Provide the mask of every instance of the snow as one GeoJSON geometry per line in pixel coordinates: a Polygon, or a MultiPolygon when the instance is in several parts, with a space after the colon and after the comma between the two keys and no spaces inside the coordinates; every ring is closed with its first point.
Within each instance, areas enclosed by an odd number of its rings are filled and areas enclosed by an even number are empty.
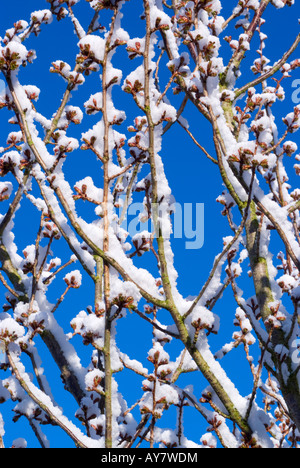
{"type": "Polygon", "coordinates": [[[57,145],[55,150],[58,154],[60,152],[64,152],[68,153],[74,151],[79,148],[79,143],[77,139],[66,136],[62,131],[61,134],[57,141],[56,145],[57,145]]]}
{"type": "Polygon", "coordinates": [[[19,449],[26,449],[27,447],[27,441],[23,438],[18,438],[14,440],[12,446],[14,447],[12,448],[19,449]]]}
{"type": "Polygon", "coordinates": [[[27,85],[23,86],[23,88],[25,91],[29,99],[31,99],[35,101],[37,101],[39,98],[41,90],[36,86],[32,85],[27,85]]]}
{"type": "Polygon", "coordinates": [[[57,69],[65,74],[66,77],[70,75],[69,74],[71,71],[71,66],[63,61],[61,60],[57,60],[52,63],[53,67],[50,68],[50,71],[54,72],[57,69]]]}
{"type": "Polygon", "coordinates": [[[82,280],[82,275],[80,271],[79,270],[75,270],[69,273],[64,277],[64,281],[65,281],[67,285],[74,285],[72,286],[78,288],[81,286],[82,280]]]}
{"type": "Polygon", "coordinates": [[[78,20],[74,15],[74,13],[69,12],[71,19],[74,25],[75,30],[74,33],[79,35],[80,39],[81,40],[84,36],[85,38],[86,34],[83,28],[78,20]]]}
{"type": "Polygon", "coordinates": [[[31,15],[31,21],[34,23],[38,23],[36,22],[42,23],[42,22],[46,24],[51,24],[53,20],[53,16],[50,10],[44,9],[45,10],[40,10],[32,12],[31,15]]]}
{"type": "Polygon", "coordinates": [[[90,34],[90,35],[84,37],[80,40],[78,44],[81,50],[81,51],[86,50],[90,52],[97,61],[102,62],[104,57],[105,47],[105,40],[102,38],[98,36],[90,34]]]}
{"type": "Polygon", "coordinates": [[[193,310],[193,311],[189,316],[188,321],[185,322],[188,327],[190,323],[194,328],[202,327],[208,330],[212,330],[216,333],[219,329],[219,318],[208,309],[205,307],[200,305],[196,305],[193,310]]]}
{"type": "Polygon", "coordinates": [[[242,324],[241,328],[250,331],[252,330],[252,328],[248,319],[246,316],[244,310],[239,307],[237,310],[235,315],[237,320],[242,324]]]}
{"type": "Polygon", "coordinates": [[[21,43],[15,37],[15,39],[10,42],[9,42],[7,46],[3,47],[0,46],[0,54],[4,57],[10,57],[12,60],[12,56],[14,55],[14,59],[13,59],[18,67],[24,62],[27,60],[28,52],[28,51],[25,46],[21,43]]]}
{"type": "Polygon", "coordinates": [[[0,412],[0,437],[3,438],[5,434],[4,423],[2,414],[0,412]]]}
{"type": "Polygon", "coordinates": [[[296,143],[291,141],[285,141],[283,145],[283,149],[285,153],[286,153],[290,156],[298,150],[298,147],[296,143]]]}
{"type": "Polygon", "coordinates": [[[22,377],[24,383],[29,389],[36,401],[39,401],[56,420],[58,424],[65,428],[68,428],[68,430],[75,438],[79,440],[82,445],[88,448],[99,448],[100,446],[99,441],[94,441],[90,438],[84,435],[78,427],[68,419],[64,416],[60,408],[56,406],[52,403],[51,398],[35,386],[31,381],[29,377],[25,372],[24,366],[17,360],[16,356],[13,356],[14,364],[22,377]]]}
{"type": "Polygon", "coordinates": [[[87,114],[94,114],[100,112],[101,109],[103,105],[102,98],[102,92],[99,92],[95,94],[90,96],[89,100],[85,102],[84,106],[87,114]]]}
{"type": "Polygon", "coordinates": [[[5,342],[8,343],[12,341],[16,341],[18,339],[23,337],[25,333],[25,329],[20,325],[12,318],[7,318],[0,321],[0,340],[5,342]]]}
{"type": "Polygon", "coordinates": [[[97,317],[96,315],[90,314],[88,315],[85,311],[81,311],[71,322],[71,325],[75,333],[79,334],[84,338],[92,337],[94,343],[101,348],[103,347],[104,325],[105,327],[104,318],[102,317],[97,317]]]}
{"type": "Polygon", "coordinates": [[[120,352],[120,357],[124,363],[125,365],[132,369],[138,374],[148,374],[148,369],[143,366],[141,362],[135,359],[132,359],[124,353],[120,352]]]}
{"type": "Polygon", "coordinates": [[[81,193],[83,193],[89,198],[93,200],[98,203],[101,203],[103,200],[103,189],[99,188],[97,188],[94,184],[92,177],[88,176],[83,179],[75,183],[75,188],[79,189],[81,193]]]}
{"type": "Polygon", "coordinates": [[[10,182],[0,182],[0,200],[2,200],[10,197],[11,194],[13,190],[13,184],[10,182]]]}
{"type": "Polygon", "coordinates": [[[238,391],[235,386],[230,380],[223,369],[213,356],[208,345],[206,336],[203,331],[200,334],[200,338],[198,341],[198,349],[207,365],[208,365],[211,371],[217,376],[218,380],[221,385],[223,389],[230,398],[232,402],[234,402],[235,406],[241,415],[245,414],[247,407],[247,403],[246,399],[242,397],[238,391]]]}
{"type": "Polygon", "coordinates": [[[65,111],[64,113],[68,119],[75,123],[77,125],[81,123],[83,119],[83,113],[81,109],[78,106],[68,105],[65,107],[65,111]]]}
{"type": "MultiPolygon", "coordinates": [[[[56,215],[56,219],[57,219],[60,226],[63,231],[68,238],[73,250],[76,254],[84,263],[87,268],[92,272],[94,271],[95,263],[93,257],[85,250],[83,250],[81,245],[73,231],[70,227],[65,216],[62,212],[61,208],[56,197],[51,189],[45,185],[43,188],[46,197],[47,203],[49,203],[56,215]]],[[[66,196],[65,190],[63,192],[66,196]]]]}
{"type": "MultiPolygon", "coordinates": [[[[271,0],[271,2],[275,7],[279,9],[283,8],[286,4],[286,2],[281,0],[271,0]]],[[[291,2],[293,5],[294,1],[294,0],[292,0],[291,2]]]]}
{"type": "Polygon", "coordinates": [[[200,440],[203,445],[207,448],[217,448],[217,441],[215,437],[210,433],[207,433],[203,435],[200,440]]]}
{"type": "Polygon", "coordinates": [[[172,24],[170,16],[165,13],[163,7],[161,0],[156,1],[154,0],[149,0],[150,14],[150,18],[151,28],[155,28],[161,25],[164,29],[164,32],[167,38],[168,44],[173,58],[178,58],[178,48],[176,40],[172,31],[172,24]]]}
{"type": "Polygon", "coordinates": [[[87,372],[85,379],[85,382],[87,391],[93,391],[98,387],[100,387],[99,391],[103,391],[103,389],[101,386],[101,381],[104,382],[104,380],[105,374],[101,371],[98,369],[94,369],[93,371],[87,372]]]}
{"type": "Polygon", "coordinates": [[[160,418],[163,413],[163,408],[165,405],[178,404],[179,400],[178,394],[176,390],[171,386],[166,384],[161,384],[157,379],[154,388],[153,381],[153,377],[150,376],[152,380],[147,380],[143,381],[143,388],[146,392],[145,397],[140,401],[139,405],[142,413],[149,413],[153,412],[156,418],[160,418]]]}

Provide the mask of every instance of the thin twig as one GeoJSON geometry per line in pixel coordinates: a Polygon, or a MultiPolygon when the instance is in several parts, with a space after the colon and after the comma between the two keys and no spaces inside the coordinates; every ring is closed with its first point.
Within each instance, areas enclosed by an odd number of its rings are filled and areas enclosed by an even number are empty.
{"type": "Polygon", "coordinates": [[[167,330],[158,325],[155,321],[151,319],[137,309],[135,309],[137,308],[133,309],[135,313],[141,317],[141,318],[149,323],[154,327],[160,331],[174,338],[179,339],[180,339],[180,335],[169,331],[170,330],[167,330]]]}
{"type": "Polygon", "coordinates": [[[207,158],[215,164],[218,165],[218,161],[209,154],[205,148],[201,145],[199,143],[190,131],[185,125],[184,126],[180,120],[181,119],[177,119],[177,123],[185,130],[193,141],[198,147],[206,156],[207,158]]]}
{"type": "Polygon", "coordinates": [[[10,287],[3,276],[1,272],[0,273],[0,280],[6,289],[15,297],[19,299],[19,295],[15,290],[10,287]]]}
{"type": "Polygon", "coordinates": [[[64,269],[72,264],[76,261],[75,259],[71,259],[66,263],[53,272],[50,276],[44,279],[43,282],[45,284],[49,284],[54,277],[64,269]]]}
{"type": "Polygon", "coordinates": [[[275,64],[270,70],[262,75],[251,82],[248,83],[241,88],[236,91],[235,94],[235,99],[242,95],[243,94],[249,89],[256,86],[271,77],[282,68],[282,66],[286,63],[288,59],[297,48],[300,42],[300,35],[299,33],[289,50],[283,55],[282,59],[275,64]]]}

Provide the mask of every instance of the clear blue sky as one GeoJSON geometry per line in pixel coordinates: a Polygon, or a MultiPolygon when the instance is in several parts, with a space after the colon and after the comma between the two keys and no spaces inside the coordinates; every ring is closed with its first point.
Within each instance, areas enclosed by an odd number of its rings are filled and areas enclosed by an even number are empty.
{"type": "MultiPolygon", "coordinates": [[[[220,214],[221,208],[216,199],[222,192],[221,180],[217,169],[201,155],[179,126],[174,126],[167,135],[161,154],[165,163],[167,175],[176,200],[182,203],[205,203],[205,240],[203,248],[198,251],[184,249],[185,240],[175,240],[173,244],[179,278],[180,290],[184,296],[197,294],[208,276],[215,257],[222,249],[222,237],[231,235],[227,222],[220,214]],[[187,163],[187,158],[191,161],[193,171],[187,163]]],[[[20,72],[19,80],[23,84],[34,84],[41,88],[41,96],[36,108],[50,118],[59,104],[65,86],[60,77],[48,73],[52,62],[61,59],[73,64],[77,50],[77,38],[73,33],[71,22],[67,19],[58,24],[55,20],[51,26],[42,25],[42,33],[37,39],[33,37],[26,43],[27,48],[34,48],[37,52],[37,58],[34,63],[20,72]]],[[[264,54],[273,61],[277,60],[288,48],[298,32],[297,6],[278,11],[271,5],[265,18],[267,22],[264,30],[270,37],[264,54]]],[[[49,4],[43,0],[11,0],[2,7],[0,21],[0,37],[19,19],[29,20],[31,11],[48,8],[49,4]]],[[[133,333],[136,326],[144,326],[128,315],[128,320],[120,325],[118,336],[120,340],[120,347],[133,358],[137,348],[145,352],[150,348],[151,333],[147,343],[142,333],[133,333]],[[140,340],[132,342],[128,333],[128,329],[140,340]]],[[[70,331],[69,323],[72,316],[93,302],[91,284],[78,291],[74,291],[66,301],[61,319],[66,332],[70,331]]],[[[33,243],[37,227],[35,217],[28,219],[28,206],[26,201],[16,221],[17,232],[19,239],[20,251],[29,243],[33,243]],[[24,222],[28,228],[24,231],[24,222]]],[[[221,314],[222,340],[216,336],[214,346],[217,351],[219,344],[230,340],[233,329],[232,322],[235,306],[228,291],[220,307],[215,312],[221,314]]],[[[195,112],[192,106],[187,106],[186,114],[194,134],[207,149],[213,153],[212,143],[208,126],[195,112]]],[[[131,0],[124,8],[125,15],[123,26],[134,37],[143,34],[143,22],[139,20],[136,11],[141,10],[142,0],[131,0]]],[[[75,105],[81,105],[94,93],[99,90],[99,78],[95,75],[87,79],[86,85],[73,95],[74,99],[71,103],[75,105]]],[[[30,443],[38,444],[26,425],[17,422],[17,425],[6,425],[8,445],[14,437],[26,437],[30,443]]],[[[80,153],[73,155],[67,167],[70,179],[74,182],[82,178],[82,173],[78,174],[77,169],[82,157],[80,153]]],[[[135,113],[129,96],[121,95],[117,107],[125,109],[128,116],[126,124],[130,125],[135,113]]],[[[92,11],[86,2],[82,0],[73,10],[80,13],[80,19],[84,25],[90,21],[92,11]]],[[[291,95],[294,90],[290,79],[286,89],[287,98],[278,111],[284,115],[292,109],[291,95]]],[[[132,386],[136,376],[125,371],[120,377],[120,388],[126,395],[126,384],[130,376],[132,386]]],[[[124,70],[123,78],[134,65],[124,60],[125,54],[116,56],[120,62],[115,64],[124,70]]],[[[244,84],[252,75],[249,71],[250,62],[245,59],[240,85],[244,84]]],[[[239,353],[233,366],[232,360],[223,362],[229,375],[234,374],[239,363],[239,353]]],[[[238,0],[225,0],[223,16],[227,18],[238,0]]],[[[2,130],[1,135],[4,139],[9,128],[5,120],[7,115],[4,111],[0,116],[2,130]]],[[[51,369],[53,380],[59,376],[52,368],[51,360],[43,350],[47,372],[51,369]]],[[[244,372],[240,367],[240,379],[244,379],[244,388],[245,394],[250,391],[247,379],[248,369],[244,372]]],[[[85,117],[80,132],[86,131],[96,120],[91,117],[85,117]]],[[[56,446],[64,446],[65,440],[61,431],[57,431],[56,446]]],[[[186,428],[190,417],[194,417],[193,411],[186,410],[186,428]]],[[[190,431],[197,431],[201,420],[200,416],[197,425],[191,426],[190,431]]],[[[224,42],[224,56],[228,56],[229,46],[224,42]]],[[[202,378],[190,378],[196,385],[198,380],[203,388],[202,378]]],[[[54,390],[60,402],[61,386],[54,390]]],[[[137,396],[140,392],[140,380],[136,379],[137,396]]],[[[52,291],[54,301],[62,291],[52,291]]],[[[74,406],[68,399],[68,408],[70,415],[74,406]]],[[[241,287],[249,288],[249,283],[242,280],[241,287]]],[[[81,170],[89,175],[90,169],[88,165],[81,170]]],[[[74,136],[81,137],[77,130],[73,128],[74,136]]],[[[47,428],[46,434],[56,430],[47,428]]],[[[80,340],[75,339],[74,344],[79,345],[80,340]]],[[[6,141],[0,141],[0,146],[4,146],[6,141]]],[[[186,384],[191,380],[186,376],[186,384]]],[[[299,73],[293,78],[300,78],[299,73]]],[[[248,297],[253,293],[249,290],[248,297]]]]}

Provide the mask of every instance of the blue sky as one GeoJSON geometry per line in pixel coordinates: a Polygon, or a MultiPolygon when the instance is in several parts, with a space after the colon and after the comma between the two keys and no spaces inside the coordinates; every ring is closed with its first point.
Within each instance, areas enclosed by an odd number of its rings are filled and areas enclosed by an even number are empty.
{"type": "MultiPolygon", "coordinates": [[[[222,191],[222,183],[217,169],[201,154],[179,126],[174,125],[166,136],[163,148],[161,153],[170,185],[177,202],[184,203],[204,203],[205,208],[204,227],[205,238],[203,247],[198,251],[184,249],[185,239],[174,240],[175,265],[179,274],[179,286],[183,296],[196,295],[205,281],[211,269],[215,257],[222,249],[222,237],[232,234],[225,219],[221,215],[221,206],[215,201],[222,191]],[[189,164],[185,163],[188,157],[189,164]]],[[[37,50],[37,58],[33,64],[20,72],[19,78],[22,84],[34,84],[41,88],[41,96],[36,108],[50,118],[58,107],[65,85],[61,78],[48,72],[52,61],[65,60],[73,66],[77,50],[77,39],[73,32],[71,23],[68,19],[59,24],[55,20],[51,26],[42,25],[42,33],[37,39],[33,37],[26,43],[27,47],[37,50]]],[[[277,60],[289,47],[298,32],[297,7],[278,10],[270,6],[265,17],[267,21],[263,31],[270,36],[264,53],[272,62],[277,60]]],[[[136,318],[128,314],[127,319],[120,322],[118,333],[121,348],[133,358],[137,348],[146,354],[151,344],[151,331],[147,332],[148,342],[142,332],[136,333],[136,327],[146,330],[136,318]],[[134,342],[130,336],[135,336],[134,342]]],[[[49,6],[45,0],[13,0],[5,2],[0,19],[0,36],[19,19],[29,20],[31,11],[49,6]]],[[[28,243],[32,243],[37,229],[38,216],[30,210],[29,203],[25,200],[16,220],[16,232],[21,251],[28,243]]],[[[71,317],[93,302],[92,296],[93,292],[91,284],[87,284],[81,291],[73,291],[65,303],[61,322],[67,332],[70,332],[69,324],[71,317]]],[[[222,342],[230,341],[233,329],[232,320],[235,309],[235,305],[228,290],[220,307],[215,310],[221,317],[222,336],[214,338],[213,345],[216,351],[222,342]]],[[[184,115],[189,121],[192,130],[199,141],[214,155],[210,129],[189,104],[184,115]]],[[[141,0],[131,0],[124,8],[125,15],[123,25],[133,37],[143,35],[143,23],[138,17],[142,4],[141,0]]],[[[78,153],[71,156],[66,166],[71,181],[75,182],[94,170],[91,156],[88,164],[81,165],[82,154],[78,153]]],[[[89,98],[90,94],[100,90],[99,75],[93,74],[79,91],[73,94],[72,105],[82,105],[89,98]]],[[[29,434],[28,427],[19,422],[18,425],[6,425],[8,444],[16,437],[27,437],[33,445],[37,443],[29,434]]],[[[128,118],[125,125],[130,125],[136,112],[129,96],[119,94],[118,108],[125,108],[128,118]]],[[[287,100],[278,107],[278,113],[283,116],[292,109],[291,96],[294,90],[291,79],[286,86],[287,100]]],[[[117,53],[115,64],[124,70],[123,79],[136,64],[125,60],[126,52],[117,53]]],[[[88,24],[92,11],[84,0],[73,11],[79,12],[83,25],[88,24]]],[[[239,84],[243,85],[253,76],[249,69],[255,57],[252,53],[250,62],[247,58],[243,64],[243,72],[239,84]]],[[[44,348],[42,354],[47,370],[55,382],[59,376],[53,367],[47,352],[44,348]]],[[[87,130],[98,119],[86,116],[79,131],[73,127],[74,136],[80,138],[80,133],[87,130]]],[[[236,352],[236,362],[224,360],[224,364],[229,375],[234,375],[241,358],[236,352]]],[[[1,132],[2,139],[12,128],[6,124],[7,114],[5,110],[0,114],[1,132]]],[[[240,367],[240,380],[243,380],[242,391],[249,392],[248,369],[244,370],[240,367]]],[[[74,406],[70,400],[61,400],[62,389],[59,385],[55,390],[58,400],[67,405],[68,413],[72,413],[74,406]]],[[[126,370],[119,378],[120,390],[126,394],[129,375],[126,370]]],[[[238,0],[226,0],[223,15],[227,19],[238,0]]],[[[203,378],[199,377],[184,377],[182,381],[186,384],[191,380],[197,390],[197,384],[204,386],[203,378]]],[[[240,286],[246,289],[248,297],[253,293],[246,275],[241,280],[240,286]]],[[[56,289],[51,291],[54,302],[63,290],[63,281],[56,289]]],[[[65,438],[58,431],[55,441],[55,446],[64,446],[65,438]]],[[[131,385],[136,380],[136,395],[140,394],[140,380],[130,373],[131,385]]],[[[200,415],[196,425],[191,425],[187,435],[198,430],[201,420],[200,415]]],[[[80,340],[76,338],[73,344],[82,348],[84,359],[89,355],[80,344],[80,340]]],[[[186,428],[193,415],[193,411],[186,410],[186,428]]],[[[224,58],[229,57],[229,46],[224,42],[224,58]]],[[[66,248],[57,246],[57,251],[64,256],[66,248]]],[[[294,79],[300,78],[299,72],[295,72],[294,79]]],[[[172,344],[170,353],[177,351],[172,344]]],[[[0,146],[4,146],[6,141],[0,141],[0,146]]],[[[47,428],[47,434],[55,430],[47,428]]],[[[238,34],[231,30],[230,34],[238,34]]]]}

